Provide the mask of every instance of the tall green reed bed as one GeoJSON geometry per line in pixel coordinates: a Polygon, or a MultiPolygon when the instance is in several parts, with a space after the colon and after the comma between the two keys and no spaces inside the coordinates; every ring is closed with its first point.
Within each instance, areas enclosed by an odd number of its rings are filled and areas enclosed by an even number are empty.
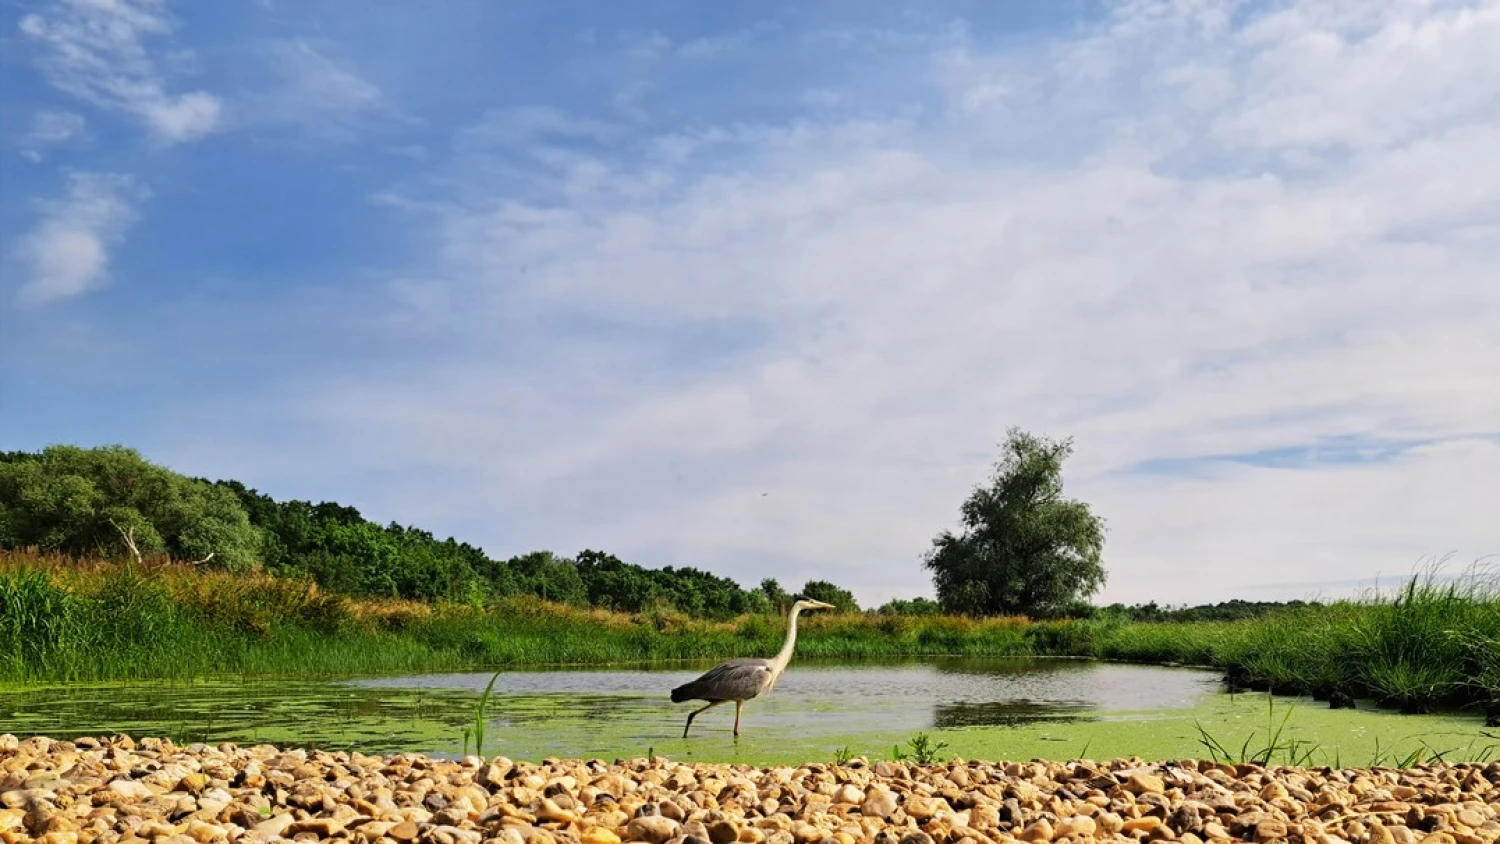
{"type": "Polygon", "coordinates": [[[1152,662],[1178,662],[1222,667],[1233,686],[1325,698],[1337,692],[1413,712],[1448,706],[1500,707],[1500,579],[1475,568],[1459,578],[1444,581],[1434,573],[1413,577],[1394,593],[1368,592],[1360,598],[1281,611],[1252,621],[1221,623],[1115,625],[1098,631],[1096,654],[1102,657],[1152,662]]]}
{"type": "MultiPolygon", "coordinates": [[[[486,607],[393,601],[355,601],[321,592],[310,583],[262,576],[241,577],[177,567],[152,568],[98,563],[79,565],[57,559],[0,554],[0,683],[231,676],[323,676],[491,668],[495,666],[673,661],[775,653],[786,633],[784,619],[751,615],[718,623],[667,612],[633,615],[575,608],[519,597],[486,607]]],[[[1065,622],[1034,624],[1023,619],[905,618],[813,615],[803,616],[798,651],[801,657],[847,658],[950,654],[1013,656],[1060,653],[1086,655],[1092,649],[1083,626],[1065,622]]]]}
{"type": "Polygon", "coordinates": [[[1219,655],[1233,679],[1248,687],[1320,695],[1336,690],[1417,712],[1436,706],[1466,704],[1500,705],[1500,582],[1493,576],[1475,572],[1445,583],[1432,575],[1412,578],[1393,595],[1372,594],[1362,599],[1276,615],[1253,627],[1219,655]]]}

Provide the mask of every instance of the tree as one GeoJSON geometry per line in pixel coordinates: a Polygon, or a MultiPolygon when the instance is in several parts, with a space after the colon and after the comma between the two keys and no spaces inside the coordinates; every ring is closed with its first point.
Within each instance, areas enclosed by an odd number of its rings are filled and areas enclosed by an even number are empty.
{"type": "Polygon", "coordinates": [[[843,613],[859,613],[859,608],[851,592],[830,582],[818,580],[810,580],[805,583],[801,594],[806,597],[834,605],[836,611],[843,613]]]}
{"type": "Polygon", "coordinates": [[[7,454],[0,462],[0,547],[33,545],[75,555],[120,556],[123,552],[170,556],[180,560],[212,560],[213,564],[233,570],[245,570],[257,564],[263,538],[232,491],[188,478],[145,460],[136,450],[118,446],[93,448],[53,445],[34,455],[7,454]]]}
{"type": "Polygon", "coordinates": [[[923,565],[932,572],[939,601],[945,611],[980,615],[999,614],[1045,615],[1096,593],[1108,578],[1101,562],[1105,523],[1085,503],[1063,498],[1062,461],[1072,453],[1072,440],[1054,441],[1011,428],[988,486],[977,487],[961,507],[961,533],[944,531],[936,537],[923,565]]]}
{"type": "Polygon", "coordinates": [[[761,581],[757,591],[762,592],[776,613],[780,614],[786,611],[790,597],[775,578],[766,578],[761,581]]]}
{"type": "Polygon", "coordinates": [[[940,614],[942,608],[937,602],[925,597],[920,596],[909,600],[892,599],[878,609],[877,613],[887,615],[930,616],[940,614]]]}
{"type": "Polygon", "coordinates": [[[546,600],[583,606],[589,606],[587,587],[573,561],[560,557],[549,551],[536,551],[510,558],[507,562],[523,592],[528,592],[546,600]]]}
{"type": "Polygon", "coordinates": [[[648,572],[640,566],[624,562],[614,555],[605,552],[586,549],[576,556],[575,563],[578,572],[585,585],[588,602],[593,606],[627,612],[640,612],[661,597],[661,591],[648,572]]]}

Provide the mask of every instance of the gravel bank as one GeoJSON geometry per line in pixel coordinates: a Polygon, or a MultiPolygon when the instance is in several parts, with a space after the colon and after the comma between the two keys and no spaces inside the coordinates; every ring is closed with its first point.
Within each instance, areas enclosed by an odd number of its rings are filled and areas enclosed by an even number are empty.
{"type": "Polygon", "coordinates": [[[810,844],[992,842],[1180,841],[1186,844],[1232,840],[1328,844],[1493,844],[1500,840],[1500,763],[1436,765],[1400,770],[1231,766],[1204,762],[1010,763],[955,762],[928,766],[886,762],[763,768],[639,759],[620,762],[549,760],[543,765],[492,760],[443,761],[415,755],[379,756],[229,745],[176,747],[167,740],[123,738],[61,741],[0,735],[0,840],[7,842],[210,842],[338,839],[352,841],[532,844],[647,842],[654,844],[810,844]]]}

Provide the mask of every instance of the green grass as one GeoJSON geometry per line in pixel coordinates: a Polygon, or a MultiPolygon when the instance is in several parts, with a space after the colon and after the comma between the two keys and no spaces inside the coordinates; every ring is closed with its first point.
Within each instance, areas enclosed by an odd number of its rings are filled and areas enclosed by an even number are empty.
{"type": "Polygon", "coordinates": [[[1323,698],[1335,691],[1417,713],[1434,707],[1500,705],[1500,579],[1473,568],[1460,577],[1444,582],[1433,572],[1413,577],[1392,594],[1370,592],[1357,599],[1291,609],[1250,621],[1216,624],[1123,625],[1105,636],[1099,655],[1152,662],[1173,661],[1222,667],[1236,686],[1323,698]]]}
{"type": "MultiPolygon", "coordinates": [[[[0,555],[0,682],[21,683],[126,679],[286,676],[318,677],[484,669],[506,666],[659,662],[775,653],[785,633],[781,618],[753,616],[717,623],[664,612],[631,615],[561,606],[529,598],[510,599],[491,607],[349,600],[321,592],[309,583],[268,577],[236,577],[187,569],[138,570],[104,564],[79,564],[12,553],[0,555]]],[[[1335,691],[1416,712],[1435,707],[1500,705],[1500,584],[1475,570],[1460,579],[1445,583],[1433,575],[1414,577],[1393,595],[1371,593],[1355,600],[1300,607],[1242,622],[1134,623],[1111,620],[1029,622],[1025,619],[808,614],[801,626],[799,657],[842,659],[937,655],[1000,656],[1070,656],[1219,667],[1237,687],[1323,697],[1335,691]]]]}

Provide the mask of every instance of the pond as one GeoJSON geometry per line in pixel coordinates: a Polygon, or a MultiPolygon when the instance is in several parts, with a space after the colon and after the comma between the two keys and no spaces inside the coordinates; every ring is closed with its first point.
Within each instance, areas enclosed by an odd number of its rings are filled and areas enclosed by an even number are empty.
{"type": "MultiPolygon", "coordinates": [[[[733,707],[729,704],[698,716],[689,739],[680,737],[686,713],[703,704],[670,704],[669,689],[695,677],[713,663],[649,667],[502,671],[496,682],[486,717],[485,753],[535,760],[550,756],[606,759],[660,755],[675,759],[773,764],[832,758],[838,751],[886,759],[921,732],[944,744],[939,758],[1020,759],[1137,756],[1148,759],[1205,757],[1205,735],[1238,752],[1247,739],[1252,753],[1278,736],[1282,745],[1297,741],[1310,762],[1356,764],[1398,760],[1416,750],[1447,752],[1449,759],[1500,758],[1500,739],[1471,714],[1407,716],[1376,710],[1364,701],[1358,711],[1333,711],[1314,701],[1225,693],[1217,673],[1198,669],[1058,659],[930,658],[918,660],[831,664],[808,660],[795,661],[770,695],[745,704],[740,738],[732,736],[733,707]]],[[[67,737],[116,733],[168,735],[178,742],[272,743],[385,753],[412,751],[448,757],[462,755],[476,702],[491,676],[488,672],[319,681],[278,680],[88,685],[0,690],[0,732],[67,737]]]]}

